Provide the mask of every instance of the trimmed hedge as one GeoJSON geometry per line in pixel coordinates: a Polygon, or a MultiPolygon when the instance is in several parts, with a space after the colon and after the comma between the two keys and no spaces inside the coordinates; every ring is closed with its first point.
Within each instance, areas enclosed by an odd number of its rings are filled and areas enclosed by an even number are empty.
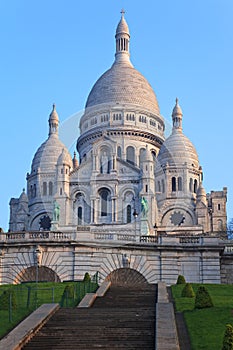
{"type": "Polygon", "coordinates": [[[195,301],[195,308],[200,309],[204,308],[213,307],[213,303],[208,291],[205,286],[200,286],[197,291],[195,301]]]}
{"type": "Polygon", "coordinates": [[[177,284],[185,284],[186,282],[185,277],[183,275],[179,275],[177,279],[176,285],[177,284]]]}
{"type": "Polygon", "coordinates": [[[192,298],[195,297],[195,294],[191,284],[190,283],[186,283],[186,284],[181,293],[181,296],[184,297],[192,298]]]}
{"type": "Polygon", "coordinates": [[[83,279],[83,282],[86,282],[91,281],[91,278],[89,273],[87,272],[86,272],[83,279]]]}
{"type": "Polygon", "coordinates": [[[233,328],[231,324],[227,324],[226,327],[226,328],[223,340],[223,345],[222,350],[233,350],[233,328]]]}

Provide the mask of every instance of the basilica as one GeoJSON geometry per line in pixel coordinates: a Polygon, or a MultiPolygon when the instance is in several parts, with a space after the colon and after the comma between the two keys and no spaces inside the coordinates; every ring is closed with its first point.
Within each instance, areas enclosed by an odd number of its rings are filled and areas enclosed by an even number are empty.
{"type": "MultiPolygon", "coordinates": [[[[183,114],[177,97],[171,109],[172,129],[169,137],[164,137],[165,123],[160,111],[156,95],[146,78],[133,67],[130,58],[130,32],[123,13],[117,26],[115,37],[116,48],[114,63],[94,84],[87,98],[84,112],[80,120],[80,135],[77,140],[77,153],[71,156],[66,146],[59,140],[59,117],[54,104],[48,120],[48,138],[40,145],[33,158],[30,170],[27,174],[27,189],[22,192],[21,197],[10,199],[10,217],[8,239],[17,239],[17,234],[24,238],[28,232],[33,237],[43,239],[38,244],[41,256],[47,252],[43,247],[43,241],[48,237],[72,237],[71,241],[85,245],[86,252],[82,250],[82,261],[98,246],[108,249],[101,258],[111,253],[111,258],[115,263],[106,263],[102,270],[103,279],[115,269],[126,265],[148,276],[148,280],[155,281],[162,278],[156,275],[161,266],[154,268],[149,262],[146,274],[144,263],[137,264],[132,252],[136,249],[142,249],[148,243],[158,244],[167,239],[173,242],[200,243],[200,237],[216,238],[226,230],[226,211],[227,189],[206,193],[202,183],[203,173],[195,147],[183,132],[183,114]],[[127,251],[119,250],[126,243],[127,251]],[[118,253],[114,251],[114,247],[118,247],[118,253]],[[112,257],[120,253],[121,257],[112,257]],[[191,240],[184,241],[189,236],[191,240]],[[177,237],[182,240],[176,241],[177,237]]],[[[199,267],[200,251],[195,261],[195,281],[201,281],[199,267]]],[[[185,274],[185,263],[179,263],[175,272],[185,274]]],[[[96,259],[92,271],[101,270],[100,262],[96,259]]],[[[76,263],[77,276],[85,271],[76,263]]],[[[215,281],[216,269],[214,269],[210,281],[215,281]]],[[[86,258],[85,269],[92,263],[86,258]]],[[[219,264],[216,279],[220,280],[219,264]]],[[[175,280],[176,275],[167,279],[175,280]]],[[[168,264],[173,264],[171,258],[168,264]]]]}
{"type": "Polygon", "coordinates": [[[111,68],[104,73],[97,81],[90,92],[85,105],[85,111],[80,121],[80,136],[77,141],[78,161],[75,153],[72,159],[66,147],[59,139],[59,117],[54,106],[49,118],[49,137],[38,149],[34,156],[30,171],[27,175],[27,191],[22,193],[19,199],[11,199],[10,231],[56,229],[64,231],[75,230],[80,226],[88,226],[91,232],[104,230],[110,233],[126,233],[138,239],[142,235],[154,235],[164,231],[168,234],[187,233],[197,234],[222,232],[226,226],[226,189],[206,194],[202,184],[202,170],[195,147],[184,134],[182,128],[183,114],[177,98],[172,113],[173,130],[171,134],[165,141],[164,134],[165,124],[160,112],[156,96],[148,81],[131,65],[129,49],[130,33],[123,14],[116,30],[116,47],[115,60],[111,68]]]}

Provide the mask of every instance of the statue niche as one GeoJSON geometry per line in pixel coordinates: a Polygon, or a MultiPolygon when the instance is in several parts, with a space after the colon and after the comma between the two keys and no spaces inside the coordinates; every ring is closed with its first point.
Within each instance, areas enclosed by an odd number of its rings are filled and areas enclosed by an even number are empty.
{"type": "Polygon", "coordinates": [[[100,171],[102,174],[106,174],[110,173],[110,158],[107,152],[106,151],[102,151],[104,152],[101,152],[100,161],[100,171]]]}

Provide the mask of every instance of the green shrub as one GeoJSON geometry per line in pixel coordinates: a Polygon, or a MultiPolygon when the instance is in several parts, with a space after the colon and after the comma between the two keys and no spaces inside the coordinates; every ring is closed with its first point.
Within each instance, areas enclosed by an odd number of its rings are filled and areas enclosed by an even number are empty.
{"type": "Polygon", "coordinates": [[[177,284],[185,284],[186,282],[185,277],[183,275],[179,275],[177,279],[176,285],[177,284]]]}
{"type": "Polygon", "coordinates": [[[63,295],[67,298],[73,298],[74,296],[74,286],[72,285],[67,285],[64,290],[63,295]]]}
{"type": "Polygon", "coordinates": [[[231,324],[227,324],[226,327],[225,334],[224,334],[222,350],[233,350],[233,328],[231,324]]]}
{"type": "Polygon", "coordinates": [[[74,296],[74,286],[72,285],[66,285],[66,287],[64,289],[61,300],[60,304],[62,308],[63,307],[65,306],[67,307],[71,306],[72,302],[73,304],[74,296]]]}
{"type": "Polygon", "coordinates": [[[6,289],[0,297],[0,309],[3,310],[7,310],[9,309],[10,297],[10,293],[11,295],[11,305],[14,310],[17,308],[17,304],[15,292],[12,290],[8,289],[7,291],[6,289]]]}
{"type": "Polygon", "coordinates": [[[197,291],[195,301],[195,308],[200,309],[204,308],[213,307],[213,303],[208,291],[205,286],[200,286],[197,291]]]}
{"type": "Polygon", "coordinates": [[[195,297],[195,294],[191,284],[190,283],[186,283],[186,284],[182,291],[181,296],[184,297],[192,298],[195,297]]]}
{"type": "Polygon", "coordinates": [[[91,281],[91,278],[88,272],[86,272],[84,277],[83,280],[85,282],[91,281]]]}

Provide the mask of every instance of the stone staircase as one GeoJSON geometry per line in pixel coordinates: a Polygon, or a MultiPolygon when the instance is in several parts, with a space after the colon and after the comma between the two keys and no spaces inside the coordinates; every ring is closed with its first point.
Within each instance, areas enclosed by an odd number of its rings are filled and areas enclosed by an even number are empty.
{"type": "Polygon", "coordinates": [[[26,350],[48,349],[51,350],[56,349],[73,350],[77,349],[82,350],[107,349],[110,350],[115,349],[122,350],[135,349],[140,349],[144,350],[148,349],[155,350],[155,319],[156,285],[141,284],[133,287],[129,286],[112,286],[104,297],[96,299],[95,303],[91,308],[59,309],[41,329],[31,341],[22,348],[26,350]]]}

